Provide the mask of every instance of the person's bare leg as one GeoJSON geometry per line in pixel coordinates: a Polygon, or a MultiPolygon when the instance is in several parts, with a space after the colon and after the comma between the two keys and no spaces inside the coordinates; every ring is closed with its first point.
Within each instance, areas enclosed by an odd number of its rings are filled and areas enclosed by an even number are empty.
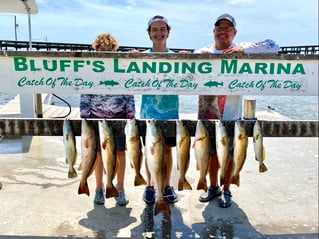
{"type": "MultiPolygon", "coordinates": [[[[145,166],[146,172],[147,182],[147,186],[153,186],[153,182],[152,181],[150,172],[148,166],[146,156],[145,157],[145,166]]],[[[144,155],[146,155],[146,154],[144,151],[144,155]]]]}
{"type": "Polygon", "coordinates": [[[229,166],[227,170],[226,169],[225,178],[225,182],[223,186],[223,188],[220,199],[219,204],[220,207],[225,208],[229,207],[231,204],[231,200],[230,183],[233,172],[233,168],[234,166],[233,161],[229,166]]]}
{"type": "Polygon", "coordinates": [[[166,145],[165,148],[165,178],[164,197],[168,202],[173,203],[177,202],[178,200],[176,193],[175,193],[173,188],[170,184],[172,168],[172,149],[171,147],[166,145]]]}
{"type": "Polygon", "coordinates": [[[151,178],[151,174],[149,170],[147,162],[146,155],[145,151],[144,150],[145,160],[146,175],[147,179],[147,185],[143,194],[143,200],[147,203],[154,203],[155,201],[155,190],[153,184],[153,182],[151,178]]]}
{"type": "Polygon", "coordinates": [[[118,166],[117,171],[117,183],[116,187],[119,193],[119,197],[117,199],[117,203],[122,206],[125,206],[129,201],[124,191],[124,180],[125,176],[126,162],[125,151],[117,151],[118,166]]]}
{"type": "Polygon", "coordinates": [[[125,151],[118,151],[117,154],[118,163],[117,176],[117,183],[116,188],[119,190],[124,190],[124,182],[125,174],[126,164],[125,151]]]}
{"type": "Polygon", "coordinates": [[[210,180],[210,186],[214,187],[218,186],[218,171],[220,166],[219,165],[218,159],[217,155],[212,155],[211,154],[209,167],[208,171],[210,180]]]}
{"type": "Polygon", "coordinates": [[[210,186],[207,192],[205,192],[200,196],[199,201],[202,202],[207,202],[220,195],[220,189],[218,185],[218,171],[220,167],[219,164],[217,155],[215,155],[211,154],[209,166],[208,171],[209,176],[210,180],[210,186]]]}
{"type": "Polygon", "coordinates": [[[102,157],[101,152],[102,151],[97,151],[97,153],[95,165],[95,174],[96,186],[96,190],[95,194],[94,203],[99,204],[104,204],[104,193],[103,176],[104,170],[102,157]]]}
{"type": "Polygon", "coordinates": [[[165,166],[165,186],[170,186],[170,181],[172,169],[172,148],[169,146],[165,145],[165,161],[166,159],[165,166]]]}
{"type": "Polygon", "coordinates": [[[96,190],[100,190],[103,189],[103,163],[102,158],[101,151],[97,151],[96,161],[95,166],[95,172],[96,186],[96,190]]]}

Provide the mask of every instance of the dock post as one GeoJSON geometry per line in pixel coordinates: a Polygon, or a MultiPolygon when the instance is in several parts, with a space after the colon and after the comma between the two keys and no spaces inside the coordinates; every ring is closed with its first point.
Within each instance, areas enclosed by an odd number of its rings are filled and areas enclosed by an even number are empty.
{"type": "Polygon", "coordinates": [[[256,119],[255,115],[256,107],[256,100],[254,99],[244,99],[244,105],[243,118],[247,120],[252,120],[256,119]]]}
{"type": "Polygon", "coordinates": [[[20,109],[21,117],[26,118],[34,118],[35,114],[34,116],[35,111],[34,106],[34,99],[33,94],[20,94],[20,109]]]}

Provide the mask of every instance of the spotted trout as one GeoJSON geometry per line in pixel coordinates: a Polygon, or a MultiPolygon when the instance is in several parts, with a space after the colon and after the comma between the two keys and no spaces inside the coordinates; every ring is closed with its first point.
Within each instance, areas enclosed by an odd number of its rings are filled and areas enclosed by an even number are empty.
{"type": "Polygon", "coordinates": [[[113,180],[115,176],[117,171],[118,163],[116,152],[116,145],[112,127],[111,126],[108,122],[108,121],[104,119],[105,120],[99,121],[99,129],[101,148],[101,152],[103,161],[106,166],[106,172],[107,176],[106,185],[106,198],[114,197],[118,197],[120,195],[119,194],[116,188],[113,183],[113,180]]]}
{"type": "Polygon", "coordinates": [[[78,194],[82,194],[84,193],[88,195],[89,196],[90,194],[87,180],[89,176],[93,173],[95,167],[97,148],[97,136],[94,129],[93,122],[85,119],[83,119],[81,123],[81,163],[79,169],[83,171],[82,172],[81,180],[79,185],[78,194]]]}
{"type": "Polygon", "coordinates": [[[68,178],[72,178],[77,177],[77,173],[74,167],[75,163],[76,163],[77,157],[76,141],[73,124],[71,120],[65,119],[63,123],[63,140],[65,151],[66,158],[66,162],[69,166],[68,174],[68,178]]]}
{"type": "Polygon", "coordinates": [[[142,147],[138,125],[136,119],[128,119],[126,122],[125,128],[126,142],[126,157],[129,158],[131,166],[135,171],[134,186],[145,185],[146,183],[145,179],[143,177],[140,172],[143,158],[142,147]]]}
{"type": "Polygon", "coordinates": [[[146,120],[146,129],[145,146],[145,150],[146,162],[147,168],[150,174],[155,187],[156,195],[155,215],[161,212],[166,213],[170,213],[170,209],[168,204],[164,200],[163,195],[165,180],[165,144],[163,135],[161,130],[157,123],[154,119],[146,120]]]}
{"type": "Polygon", "coordinates": [[[262,129],[259,121],[257,119],[256,121],[253,128],[253,143],[255,155],[255,159],[259,162],[259,172],[265,172],[268,170],[265,164],[264,165],[265,155],[265,149],[263,145],[263,138],[262,129]]]}
{"type": "Polygon", "coordinates": [[[235,122],[234,137],[233,145],[234,147],[234,156],[233,154],[234,160],[234,171],[231,179],[231,183],[236,184],[238,187],[240,184],[240,177],[239,175],[242,168],[245,162],[248,143],[248,135],[246,131],[245,127],[240,124],[240,120],[235,122]]]}
{"type": "Polygon", "coordinates": [[[177,120],[176,123],[176,147],[177,167],[179,174],[178,189],[179,191],[184,189],[188,190],[192,190],[192,188],[190,184],[187,180],[185,175],[189,167],[190,157],[190,145],[191,141],[189,131],[187,127],[182,120],[177,120]]]}
{"type": "Polygon", "coordinates": [[[196,162],[197,167],[200,171],[200,175],[197,187],[197,190],[203,189],[205,192],[208,189],[207,184],[206,177],[210,161],[210,136],[208,131],[202,120],[198,120],[196,126],[195,137],[193,145],[196,162]]]}

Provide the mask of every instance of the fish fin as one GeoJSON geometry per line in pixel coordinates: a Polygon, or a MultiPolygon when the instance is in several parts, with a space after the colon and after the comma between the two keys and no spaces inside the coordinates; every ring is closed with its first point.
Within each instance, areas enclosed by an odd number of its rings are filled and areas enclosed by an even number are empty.
{"type": "Polygon", "coordinates": [[[178,191],[182,191],[184,189],[183,184],[185,183],[181,180],[179,180],[178,185],[178,191]]]}
{"type": "Polygon", "coordinates": [[[68,163],[68,159],[66,157],[65,162],[67,165],[68,163]]]}
{"type": "Polygon", "coordinates": [[[263,162],[265,160],[266,156],[266,151],[264,147],[263,148],[262,156],[263,158],[263,162]]]}
{"type": "Polygon", "coordinates": [[[228,142],[228,137],[225,136],[221,138],[221,144],[224,146],[228,147],[229,143],[228,142]]]}
{"type": "Polygon", "coordinates": [[[206,180],[202,181],[204,180],[200,180],[198,183],[197,188],[197,190],[203,189],[206,193],[207,189],[208,189],[206,180]]]}
{"type": "Polygon", "coordinates": [[[185,179],[184,181],[180,180],[179,179],[178,186],[178,190],[181,191],[185,189],[186,190],[192,190],[192,188],[188,181],[185,179]]]}
{"type": "Polygon", "coordinates": [[[145,180],[142,175],[136,175],[134,181],[134,186],[146,185],[147,184],[145,180]]]}
{"type": "Polygon", "coordinates": [[[155,206],[155,215],[156,215],[162,212],[162,213],[166,213],[171,214],[170,208],[168,204],[164,201],[160,202],[157,202],[155,206]]]}
{"type": "Polygon", "coordinates": [[[82,167],[82,162],[79,164],[78,171],[81,171],[83,166],[82,167]]]}
{"type": "Polygon", "coordinates": [[[253,136],[253,142],[255,143],[259,138],[259,134],[255,134],[257,135],[253,136]]]}
{"type": "Polygon", "coordinates": [[[89,172],[87,177],[90,177],[92,175],[95,170],[97,162],[97,161],[96,159],[90,171],[89,172]]]}
{"type": "Polygon", "coordinates": [[[196,163],[196,169],[197,171],[200,170],[200,165],[199,167],[198,163],[196,163]]]}
{"type": "Polygon", "coordinates": [[[89,146],[89,140],[87,139],[86,138],[83,142],[83,146],[86,148],[90,147],[89,146]]]}
{"type": "Polygon", "coordinates": [[[267,171],[268,170],[265,164],[263,163],[261,164],[260,164],[259,168],[259,172],[262,173],[267,171]]]}
{"type": "Polygon", "coordinates": [[[192,148],[194,148],[196,143],[196,139],[195,139],[192,145],[192,148]]]}
{"type": "Polygon", "coordinates": [[[80,183],[78,190],[78,194],[85,194],[89,196],[90,196],[89,188],[87,182],[86,183],[82,184],[84,183],[80,183]]]}
{"type": "Polygon", "coordinates": [[[151,146],[150,148],[150,152],[153,156],[155,152],[155,151],[153,146],[151,146]]]}
{"type": "Polygon", "coordinates": [[[104,140],[101,145],[104,150],[105,150],[106,146],[106,144],[105,140],[104,140]]]}
{"type": "Polygon", "coordinates": [[[239,175],[233,175],[231,179],[231,183],[237,185],[239,188],[240,184],[240,179],[239,175]]]}
{"type": "Polygon", "coordinates": [[[106,198],[114,197],[118,197],[119,195],[118,191],[115,187],[114,185],[110,185],[112,186],[107,186],[106,189],[106,198]]]}
{"type": "Polygon", "coordinates": [[[75,167],[71,167],[68,173],[68,178],[72,178],[77,177],[77,173],[75,169],[73,168],[75,167]]]}

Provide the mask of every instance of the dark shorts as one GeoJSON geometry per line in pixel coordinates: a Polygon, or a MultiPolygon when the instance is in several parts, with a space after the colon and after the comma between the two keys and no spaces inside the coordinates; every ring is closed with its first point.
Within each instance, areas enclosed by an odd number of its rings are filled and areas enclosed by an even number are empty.
{"type": "Polygon", "coordinates": [[[120,136],[122,137],[115,137],[116,145],[117,152],[118,151],[125,151],[126,142],[124,141],[126,140],[125,136],[120,136]]]}
{"type": "MultiPolygon", "coordinates": [[[[120,137],[115,137],[116,149],[118,151],[125,151],[126,146],[125,137],[126,136],[118,136],[120,137]]],[[[93,123],[95,132],[97,136],[97,151],[101,151],[101,144],[99,134],[98,121],[94,121],[93,123]]]]}

